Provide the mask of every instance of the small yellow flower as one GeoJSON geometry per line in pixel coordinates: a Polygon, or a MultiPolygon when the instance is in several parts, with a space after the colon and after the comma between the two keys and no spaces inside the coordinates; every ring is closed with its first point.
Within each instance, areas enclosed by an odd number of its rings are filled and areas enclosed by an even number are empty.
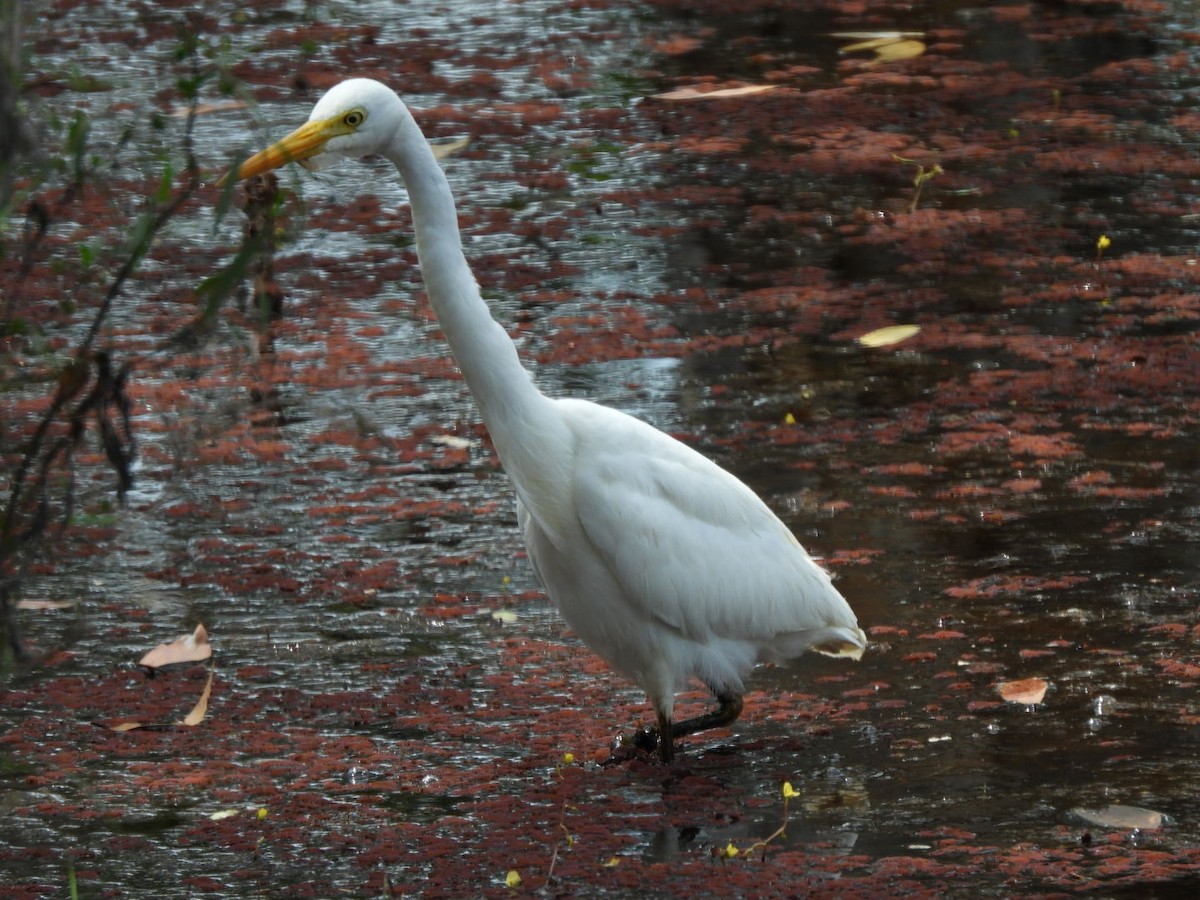
{"type": "Polygon", "coordinates": [[[620,864],[620,860],[617,856],[613,856],[603,863],[603,867],[615,867],[620,864]]]}
{"type": "Polygon", "coordinates": [[[268,814],[268,811],[266,807],[261,807],[257,810],[256,815],[259,820],[262,820],[266,818],[268,814]]]}
{"type": "Polygon", "coordinates": [[[720,854],[722,858],[735,858],[740,852],[738,848],[730,842],[729,842],[726,847],[722,850],[720,854]]]}
{"type": "Polygon", "coordinates": [[[786,799],[794,798],[799,796],[799,792],[795,791],[790,782],[785,781],[782,786],[782,796],[786,799]]]}
{"type": "Polygon", "coordinates": [[[509,870],[505,879],[506,887],[513,888],[518,886],[523,882],[519,874],[516,870],[509,870]]]}
{"type": "Polygon", "coordinates": [[[790,412],[787,412],[784,417],[783,423],[788,426],[796,424],[796,420],[794,415],[790,412]]]}
{"type": "Polygon", "coordinates": [[[1111,239],[1106,235],[1102,233],[1097,240],[1096,245],[1098,252],[1102,252],[1108,249],[1111,245],[1111,239]]]}
{"type": "Polygon", "coordinates": [[[574,763],[575,759],[574,755],[570,752],[563,753],[563,760],[564,764],[570,765],[574,763]]]}

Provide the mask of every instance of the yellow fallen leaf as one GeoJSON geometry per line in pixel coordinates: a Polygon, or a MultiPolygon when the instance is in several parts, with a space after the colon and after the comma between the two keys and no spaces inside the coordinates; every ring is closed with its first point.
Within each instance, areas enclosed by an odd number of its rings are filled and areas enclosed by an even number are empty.
{"type": "Polygon", "coordinates": [[[880,328],[862,335],[857,339],[859,344],[865,347],[874,348],[895,344],[908,339],[920,332],[921,326],[908,324],[910,325],[897,325],[880,328]]]}
{"type": "Polygon", "coordinates": [[[108,726],[111,731],[121,733],[145,727],[143,723],[135,722],[126,722],[111,726],[108,726]]]}
{"type": "Polygon", "coordinates": [[[840,49],[839,53],[848,53],[866,50],[876,50],[889,44],[897,41],[897,37],[876,37],[846,46],[840,49]]]}
{"type": "Polygon", "coordinates": [[[666,100],[701,100],[729,98],[753,95],[775,90],[778,85],[747,85],[738,87],[722,88],[710,90],[701,90],[691,87],[685,87],[663,93],[652,95],[653,99],[666,100]]]}
{"type": "Polygon", "coordinates": [[[839,52],[843,54],[861,51],[873,51],[876,58],[864,64],[868,67],[899,60],[918,57],[924,54],[926,46],[919,38],[924,36],[920,33],[898,32],[862,33],[846,32],[833,35],[841,38],[862,39],[854,43],[841,48],[839,52]]]}
{"type": "Polygon", "coordinates": [[[157,668],[175,663],[202,661],[211,657],[212,651],[207,632],[203,624],[199,624],[191,635],[185,635],[170,643],[160,644],[143,656],[138,665],[150,668],[157,668]]]}
{"type": "Polygon", "coordinates": [[[924,54],[926,46],[923,42],[915,40],[902,40],[888,43],[875,49],[876,58],[867,65],[875,65],[899,60],[916,58],[924,54]]]}
{"type": "Polygon", "coordinates": [[[1041,678],[1030,678],[1016,681],[1000,683],[997,687],[1000,696],[1006,701],[1023,705],[1035,705],[1042,702],[1049,684],[1041,678]]]}
{"type": "Polygon", "coordinates": [[[179,723],[189,727],[194,727],[202,722],[206,716],[214,675],[214,670],[210,669],[205,686],[199,699],[190,713],[179,723]]]}

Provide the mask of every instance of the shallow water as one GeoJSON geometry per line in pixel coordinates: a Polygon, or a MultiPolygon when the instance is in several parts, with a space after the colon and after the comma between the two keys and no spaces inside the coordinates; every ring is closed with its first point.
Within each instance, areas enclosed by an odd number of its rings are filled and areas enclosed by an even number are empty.
{"type": "MultiPolygon", "coordinates": [[[[853,75],[825,33],[852,26],[831,16],[696,18],[523,2],[480,17],[471,4],[274,5],[229,32],[229,54],[279,78],[315,53],[318,71],[346,66],[339,38],[273,42],[271,32],[327,22],[370,27],[384,49],[435,30],[448,49],[411,98],[418,108],[469,106],[475,118],[527,100],[562,104],[563,115],[527,128],[517,113],[497,113],[467,152],[446,162],[484,289],[550,393],[584,395],[638,414],[704,450],[756,488],[835,574],[874,643],[856,667],[818,659],[760,672],[733,734],[688,741],[684,775],[597,765],[611,738],[646,717],[639,693],[597,667],[546,605],[522,556],[506,488],[409,272],[378,253],[398,249],[387,228],[363,233],[344,210],[377,193],[383,217],[403,207],[403,192],[379,166],[312,179],[283,175],[304,194],[304,233],[281,257],[290,315],[276,342],[285,421],[247,428],[246,387],[262,376],[252,356],[215,348],[147,376],[137,419],[145,437],[138,484],[126,510],[101,511],[112,482],[99,466],[85,470],[88,507],[109,528],[92,554],[26,581],[24,597],[78,600],[72,611],[22,613],[22,626],[41,652],[67,647],[70,659],[11,673],[3,709],[4,864],[15,882],[62,895],[68,854],[88,887],[121,895],[382,893],[381,877],[453,896],[446,869],[459,873],[458,894],[499,890],[508,867],[533,876],[558,838],[559,785],[571,785],[570,827],[583,835],[557,871],[576,895],[636,893],[599,867],[602,858],[668,863],[674,878],[713,872],[712,850],[765,838],[779,826],[778,783],[787,778],[801,794],[779,847],[876,873],[892,857],[961,862],[952,889],[927,875],[926,890],[996,896],[1064,885],[1045,875],[1004,870],[1014,847],[1071,852],[1093,840],[1071,811],[1119,803],[1168,814],[1164,832],[1116,835],[1118,846],[1179,854],[1196,846],[1195,619],[1198,575],[1195,369],[1171,341],[1194,330],[1196,218],[1195,133],[1161,111],[1195,107],[1195,47],[1183,2],[1148,20],[1117,9],[1088,12],[1095,30],[1054,41],[1023,19],[1001,29],[972,3],[921,4],[895,28],[941,31],[961,65],[998,66],[1031,82],[980,109],[928,110],[916,90],[879,86],[877,133],[943,132],[952,112],[978,133],[1036,131],[1055,110],[1048,83],[1077,111],[1092,103],[1119,123],[1090,144],[1071,134],[1068,153],[1159,150],[1153,172],[1038,170],[1036,152],[961,157],[926,189],[925,210],[1020,210],[1016,225],[968,224],[950,251],[943,230],[879,239],[871,224],[900,220],[911,174],[893,162],[809,171],[803,146],[790,174],[767,168],[768,152],[715,157],[671,147],[680,122],[702,134],[703,118],[625,98],[707,76],[755,81],[788,64],[815,68],[811,92],[853,75]],[[151,693],[172,690],[184,710],[196,694],[195,674],[144,682],[130,667],[144,650],[203,621],[213,633],[221,681],[205,730],[109,736],[90,721],[136,714],[151,693]],[[594,71],[586,91],[556,93],[534,69],[555,54],[594,71]],[[868,351],[851,339],[879,325],[916,320],[925,330],[910,344],[868,351]],[[745,298],[767,287],[812,285],[835,300],[779,307],[745,298]],[[1032,676],[1049,682],[1047,700],[1032,707],[1001,702],[995,683],[1032,676]],[[1108,90],[1101,66],[1148,59],[1145,80],[1108,90]],[[1114,262],[1141,254],[1176,258],[1159,283],[1114,262]],[[648,42],[682,32],[704,36],[697,51],[660,57],[648,42]],[[218,808],[267,808],[263,826],[210,823],[218,808]],[[472,98],[465,80],[487,62],[498,70],[488,103],[472,98]],[[1083,268],[1099,232],[1114,234],[1111,270],[1083,268]],[[205,368],[173,404],[150,383],[205,368]],[[610,105],[629,116],[608,134],[588,113],[610,105]],[[445,433],[473,442],[456,458],[429,439],[445,433]],[[1150,315],[1164,294],[1177,295],[1178,315],[1150,315]],[[365,277],[381,286],[364,296],[345,293],[365,277]],[[760,227],[762,209],[795,213],[760,227]],[[546,34],[567,36],[554,54],[543,47],[546,34]],[[562,770],[563,751],[588,764],[562,770]]],[[[120,50],[99,36],[118,21],[106,7],[78,7],[53,21],[58,40],[89,34],[87,64],[115,90],[54,100],[89,107],[105,142],[116,96],[149,105],[169,69],[169,41],[147,39],[120,50]]],[[[281,92],[255,112],[201,117],[196,149],[212,172],[238,147],[275,137],[305,114],[312,95],[281,92]]],[[[241,223],[232,215],[216,230],[202,205],[171,236],[204,269],[226,260],[241,223]]],[[[129,352],[147,348],[160,286],[147,279],[119,315],[129,352]]],[[[33,61],[44,72],[61,65],[53,48],[33,61]]],[[[643,869],[642,895],[669,890],[643,869]]],[[[439,139],[475,127],[434,124],[439,139]]],[[[193,276],[164,266],[167,287],[193,276]]]]}

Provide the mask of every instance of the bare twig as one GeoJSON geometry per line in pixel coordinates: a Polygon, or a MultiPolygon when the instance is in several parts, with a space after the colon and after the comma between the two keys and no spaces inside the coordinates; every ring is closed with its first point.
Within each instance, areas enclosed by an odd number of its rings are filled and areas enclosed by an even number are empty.
{"type": "MultiPolygon", "coordinates": [[[[125,285],[149,251],[154,239],[201,186],[200,170],[194,152],[193,135],[197,98],[190,99],[183,141],[187,177],[184,185],[136,223],[124,258],[94,314],[89,329],[76,348],[71,363],[60,372],[52,397],[28,441],[24,443],[22,455],[9,479],[8,497],[0,511],[0,626],[4,629],[9,648],[19,660],[29,657],[11,613],[14,598],[32,556],[50,528],[54,472],[65,472],[59,503],[60,529],[69,522],[74,502],[73,455],[86,434],[89,420],[94,419],[100,444],[117,477],[117,493],[122,502],[131,485],[135,446],[130,421],[130,402],[125,388],[132,368],[128,362],[115,366],[108,351],[94,349],[94,344],[125,285]],[[66,425],[65,431],[54,435],[55,423],[66,425]]],[[[28,277],[38,250],[54,218],[35,200],[29,207],[23,260],[5,306],[4,320],[10,320],[19,298],[21,283],[28,277]]],[[[56,214],[64,211],[84,188],[85,171],[76,165],[74,177],[55,205],[56,214]]],[[[163,193],[170,191],[169,170],[164,176],[163,193]]],[[[193,75],[197,70],[197,61],[193,58],[193,75]]]]}

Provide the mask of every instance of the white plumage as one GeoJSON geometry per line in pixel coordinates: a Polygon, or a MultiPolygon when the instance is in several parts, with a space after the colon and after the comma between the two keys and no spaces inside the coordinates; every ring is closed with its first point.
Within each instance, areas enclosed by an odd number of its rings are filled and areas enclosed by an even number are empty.
{"type": "Polygon", "coordinates": [[[519,522],[529,555],[550,599],[586,644],[645,690],[656,711],[658,730],[647,732],[665,762],[672,758],[675,737],[734,721],[741,710],[745,676],[757,662],[788,660],[810,649],[830,655],[860,657],[867,642],[849,605],[782,523],[744,483],[693,450],[635,417],[580,399],[549,399],[534,386],[505,330],[492,318],[462,252],[455,208],[446,178],[411,114],[392,90],[373,80],[353,79],[334,87],[318,102],[305,126],[243,163],[235,175],[242,179],[296,160],[316,169],[336,157],[384,156],[396,165],[410,195],[421,271],[434,309],[515,490],[519,522]],[[681,723],[673,720],[674,695],[694,678],[706,685],[719,700],[719,710],[681,723]]]}

